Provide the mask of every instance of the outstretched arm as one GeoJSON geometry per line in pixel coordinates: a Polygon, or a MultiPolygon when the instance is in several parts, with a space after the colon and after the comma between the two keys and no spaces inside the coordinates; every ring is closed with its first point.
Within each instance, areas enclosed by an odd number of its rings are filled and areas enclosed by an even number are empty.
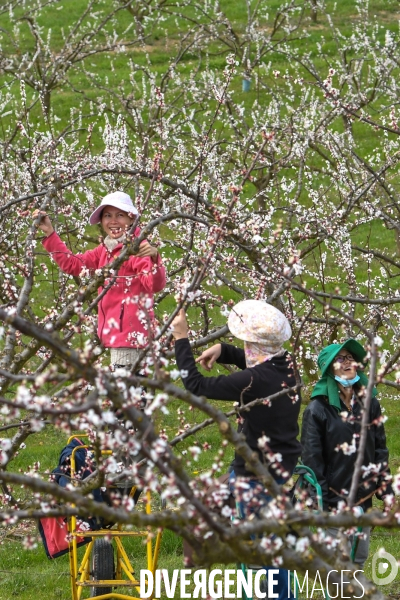
{"type": "Polygon", "coordinates": [[[41,231],[47,236],[42,242],[45,248],[51,255],[63,272],[76,276],[79,276],[83,268],[94,269],[98,268],[98,254],[97,250],[90,250],[82,254],[73,254],[59,237],[56,233],[49,217],[46,212],[37,209],[33,211],[32,216],[35,219],[40,219],[38,226],[41,231]]]}
{"type": "Polygon", "coordinates": [[[205,370],[210,371],[215,363],[221,355],[221,344],[219,343],[203,351],[201,355],[197,358],[195,362],[200,364],[205,370]]]}
{"type": "Polygon", "coordinates": [[[175,340],[183,339],[188,337],[188,329],[189,329],[186,317],[185,309],[181,309],[175,317],[171,324],[172,330],[172,334],[175,340]]]}
{"type": "MultiPolygon", "coordinates": [[[[246,368],[245,355],[243,349],[224,343],[223,344],[219,343],[214,345],[206,350],[197,358],[195,362],[200,364],[205,370],[210,371],[212,368],[215,362],[236,365],[242,370],[246,368]]],[[[174,338],[177,340],[188,337],[188,325],[185,312],[182,308],[172,323],[173,333],[174,338]]]]}
{"type": "Polygon", "coordinates": [[[175,354],[178,367],[185,375],[181,376],[186,389],[197,395],[203,396],[217,400],[249,401],[250,397],[254,400],[254,394],[251,393],[252,381],[252,374],[249,369],[228,375],[221,375],[217,377],[205,377],[198,371],[188,339],[188,327],[185,312],[182,308],[172,323],[173,335],[176,341],[175,346],[175,354]]]}
{"type": "Polygon", "coordinates": [[[38,226],[39,228],[47,237],[51,235],[54,231],[51,221],[46,212],[37,209],[33,211],[32,216],[33,219],[40,219],[38,226]]]}

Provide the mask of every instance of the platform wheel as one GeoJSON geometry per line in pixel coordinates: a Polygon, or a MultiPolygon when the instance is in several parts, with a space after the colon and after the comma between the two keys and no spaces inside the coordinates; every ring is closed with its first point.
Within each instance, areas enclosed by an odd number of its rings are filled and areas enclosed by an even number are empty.
{"type": "MultiPolygon", "coordinates": [[[[92,552],[92,579],[97,580],[113,580],[115,568],[114,565],[114,555],[112,543],[103,538],[99,538],[94,541],[92,552]]],[[[112,592],[112,587],[91,587],[91,598],[112,592]]]]}

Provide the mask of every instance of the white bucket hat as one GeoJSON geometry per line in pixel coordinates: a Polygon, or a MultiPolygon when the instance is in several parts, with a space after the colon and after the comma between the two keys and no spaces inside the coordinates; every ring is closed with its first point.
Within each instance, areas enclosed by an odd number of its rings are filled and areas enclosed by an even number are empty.
{"type": "Polygon", "coordinates": [[[120,191],[116,191],[111,193],[107,195],[102,199],[101,203],[91,215],[89,219],[89,224],[96,224],[100,223],[101,219],[101,214],[105,206],[112,206],[121,210],[127,213],[130,213],[134,215],[138,215],[138,211],[133,204],[131,199],[129,195],[125,193],[120,191]]]}
{"type": "Polygon", "coordinates": [[[291,337],[291,328],[288,320],[284,314],[272,305],[260,300],[247,300],[237,303],[231,310],[228,320],[228,325],[229,329],[234,336],[247,342],[255,342],[268,345],[272,351],[281,348],[283,343],[291,337]]]}

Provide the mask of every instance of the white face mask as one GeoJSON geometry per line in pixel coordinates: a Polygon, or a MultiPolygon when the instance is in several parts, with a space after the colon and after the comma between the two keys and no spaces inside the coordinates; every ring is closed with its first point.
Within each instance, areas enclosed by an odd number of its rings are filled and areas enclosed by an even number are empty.
{"type": "Polygon", "coordinates": [[[342,387],[350,387],[352,386],[360,380],[360,377],[357,373],[356,376],[354,378],[350,379],[344,379],[339,376],[335,375],[335,380],[342,385],[344,386],[342,387]]]}

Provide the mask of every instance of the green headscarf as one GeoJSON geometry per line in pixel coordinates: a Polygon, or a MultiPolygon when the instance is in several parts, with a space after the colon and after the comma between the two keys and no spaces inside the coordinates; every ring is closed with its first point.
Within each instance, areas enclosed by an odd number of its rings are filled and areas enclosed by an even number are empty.
{"type": "MultiPolygon", "coordinates": [[[[367,353],[363,347],[355,339],[349,339],[342,344],[332,344],[324,348],[320,353],[318,357],[318,366],[321,371],[321,377],[315,385],[310,398],[318,396],[327,396],[330,405],[334,406],[339,412],[342,411],[338,384],[335,379],[330,367],[335,358],[340,351],[345,348],[350,352],[358,363],[363,363],[367,353]]],[[[368,378],[362,370],[357,369],[357,373],[360,377],[359,384],[366,387],[368,384],[368,378]]],[[[375,396],[377,392],[375,386],[372,393],[375,396]]]]}

